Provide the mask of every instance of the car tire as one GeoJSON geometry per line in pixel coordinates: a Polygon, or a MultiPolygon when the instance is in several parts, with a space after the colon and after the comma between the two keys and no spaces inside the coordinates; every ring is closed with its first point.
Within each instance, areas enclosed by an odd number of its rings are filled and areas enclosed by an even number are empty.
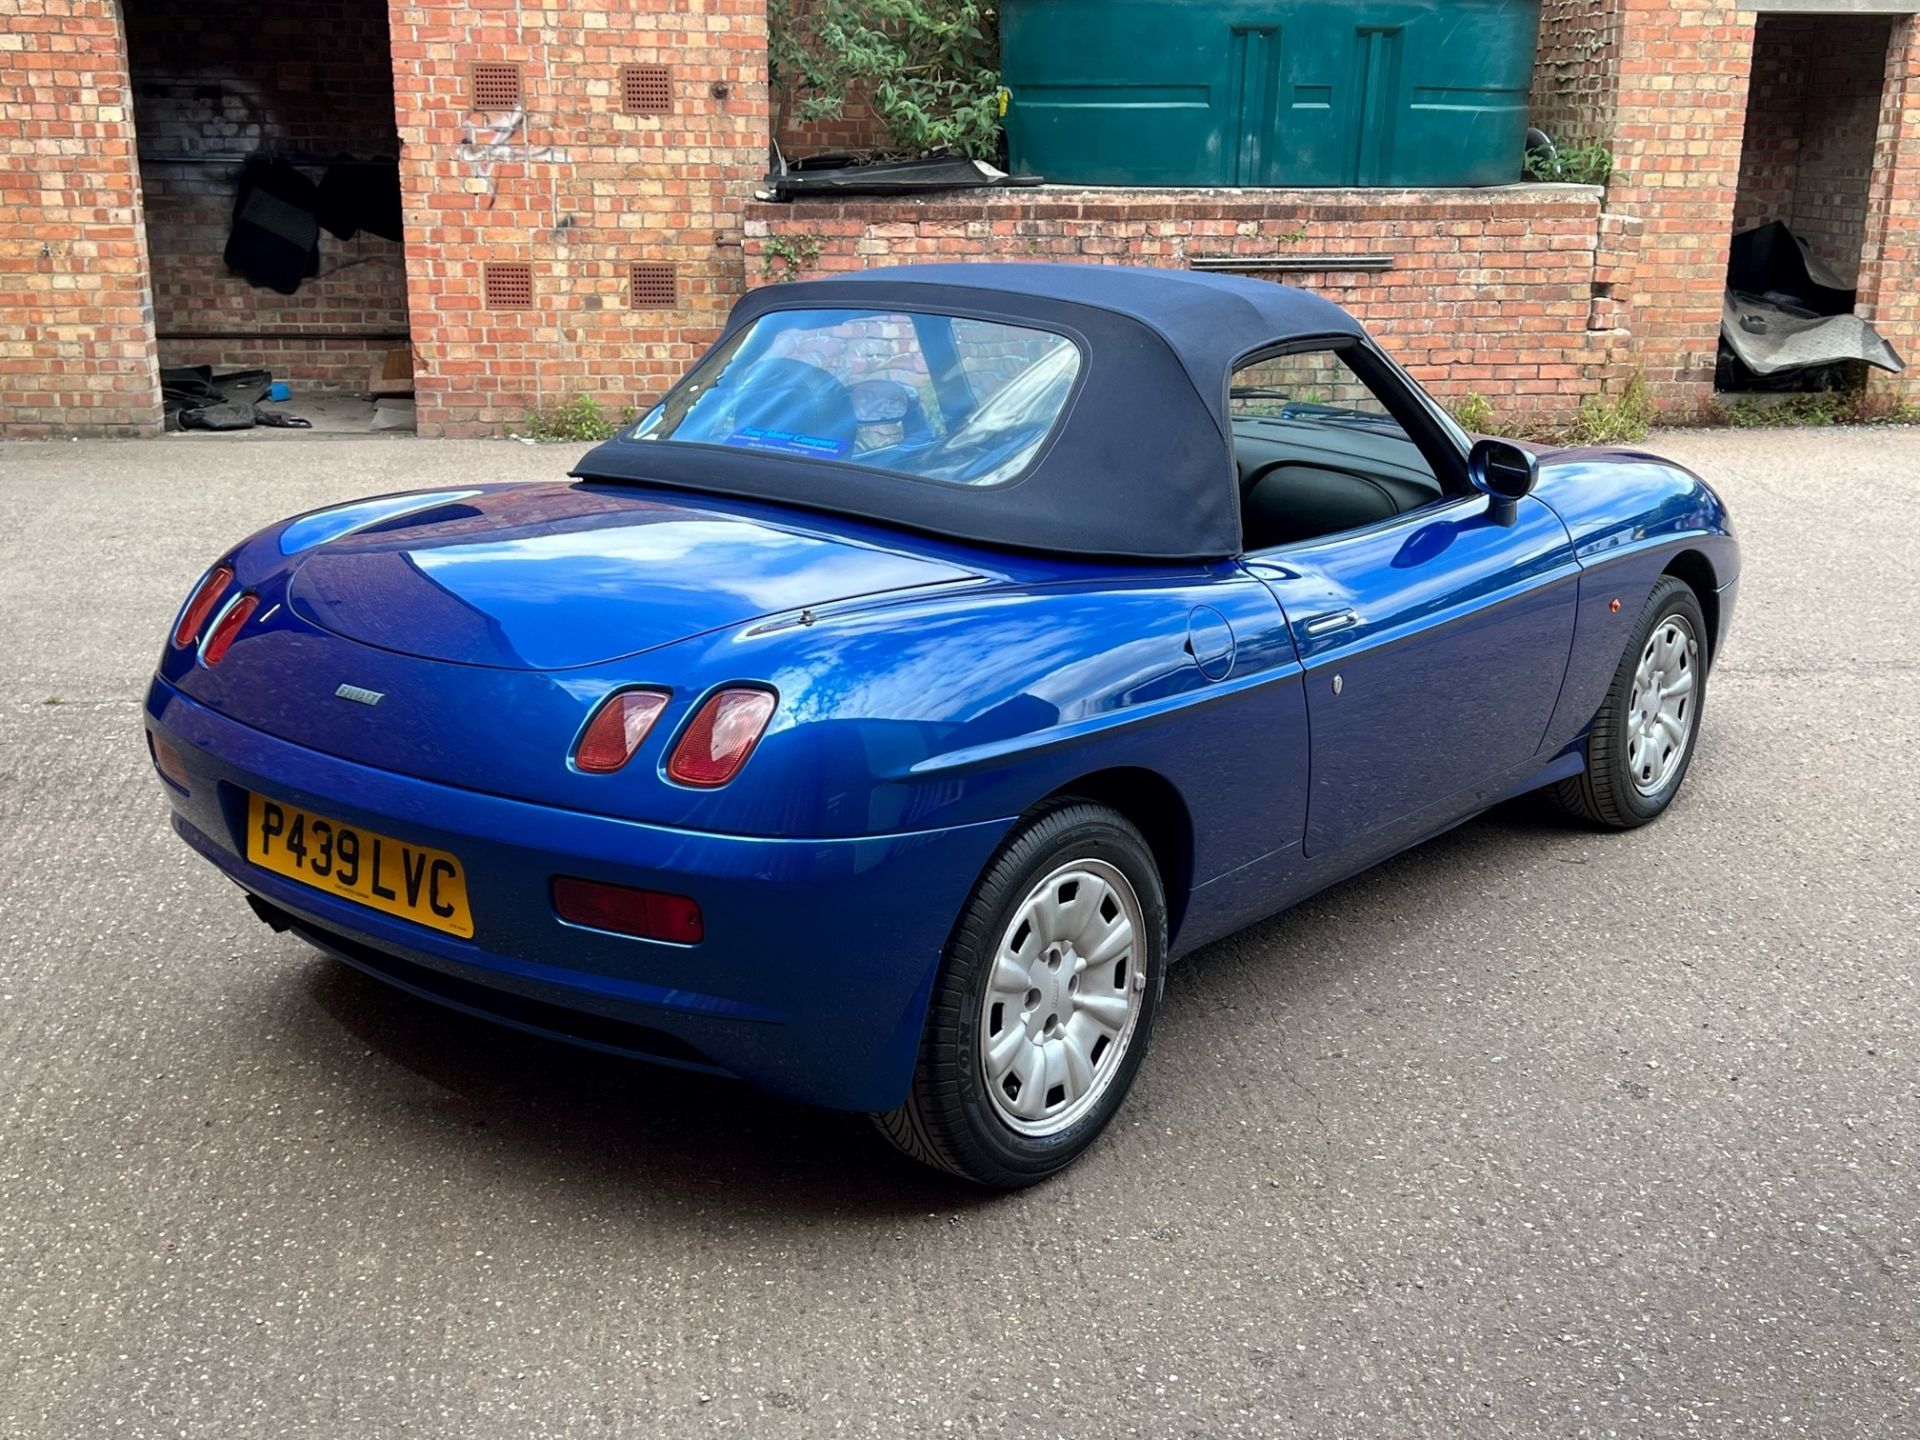
{"type": "Polygon", "coordinates": [[[1165,977],[1168,917],[1163,883],[1150,848],[1134,826],[1112,809],[1079,799],[1052,804],[1023,821],[988,865],[956,924],[937,975],[910,1090],[900,1106],[873,1119],[891,1143],[912,1158],[984,1186],[1009,1189],[1032,1185],[1065,1168],[1092,1145],[1122,1105],[1147,1049],[1165,977]]]}
{"type": "Polygon", "coordinates": [[[1696,750],[1708,675],[1708,628],[1697,595],[1683,580],[1667,575],[1654,587],[1636,624],[1611,685],[1585,739],[1585,772],[1551,786],[1548,796],[1563,813],[1597,827],[1618,830],[1647,824],[1665,811],[1683,783],[1696,750]]]}

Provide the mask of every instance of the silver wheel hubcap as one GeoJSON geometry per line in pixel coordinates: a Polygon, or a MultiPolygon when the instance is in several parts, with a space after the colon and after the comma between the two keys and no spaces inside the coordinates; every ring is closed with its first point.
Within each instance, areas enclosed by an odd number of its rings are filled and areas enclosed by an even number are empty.
{"type": "Polygon", "coordinates": [[[1627,760],[1630,777],[1638,793],[1647,796],[1658,794],[1674,776],[1687,752],[1697,716],[1698,642],[1690,623],[1676,612],[1663,617],[1650,634],[1635,671],[1629,704],[1627,760]]]}
{"type": "Polygon", "coordinates": [[[985,1089],[999,1117],[1015,1131],[1032,1136],[1052,1135],[1072,1125],[1095,1107],[1118,1071],[1138,1021],[1147,980],[1138,963],[1137,939],[1145,933],[1143,913],[1132,885],[1116,866],[1085,858],[1061,865],[1035,884],[1017,908],[999,943],[981,1011],[980,1050],[985,1089]]]}

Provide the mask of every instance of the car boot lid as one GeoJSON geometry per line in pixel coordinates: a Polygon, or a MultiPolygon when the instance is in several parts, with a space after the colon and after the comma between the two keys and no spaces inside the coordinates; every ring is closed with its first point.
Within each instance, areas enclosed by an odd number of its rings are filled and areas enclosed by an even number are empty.
{"type": "MultiPolygon", "coordinates": [[[[458,663],[520,669],[555,670],[588,665],[780,612],[913,588],[971,580],[975,572],[930,556],[900,551],[682,497],[661,497],[589,486],[542,484],[424,495],[425,509],[402,498],[343,517],[352,528],[305,547],[286,600],[295,614],[338,635],[399,653],[458,663]]],[[[284,534],[297,540],[329,533],[323,512],[294,522],[284,534]]]]}

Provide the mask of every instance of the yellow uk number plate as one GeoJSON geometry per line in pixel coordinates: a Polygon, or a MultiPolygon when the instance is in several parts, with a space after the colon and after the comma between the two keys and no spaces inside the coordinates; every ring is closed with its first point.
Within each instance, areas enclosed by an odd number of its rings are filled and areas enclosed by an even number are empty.
{"type": "Polygon", "coordinates": [[[245,852],[252,863],[329,894],[468,939],[474,934],[463,868],[453,855],[378,834],[251,793],[245,852]]]}

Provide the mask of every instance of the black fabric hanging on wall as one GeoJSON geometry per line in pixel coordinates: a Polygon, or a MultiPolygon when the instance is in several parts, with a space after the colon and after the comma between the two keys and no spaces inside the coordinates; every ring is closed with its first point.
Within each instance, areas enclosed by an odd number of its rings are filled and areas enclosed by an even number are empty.
{"type": "Polygon", "coordinates": [[[294,166],[282,160],[251,159],[245,166],[235,201],[232,228],[224,253],[225,264],[253,284],[268,287],[283,294],[294,294],[303,280],[318,273],[318,194],[314,183],[294,166]]]}

